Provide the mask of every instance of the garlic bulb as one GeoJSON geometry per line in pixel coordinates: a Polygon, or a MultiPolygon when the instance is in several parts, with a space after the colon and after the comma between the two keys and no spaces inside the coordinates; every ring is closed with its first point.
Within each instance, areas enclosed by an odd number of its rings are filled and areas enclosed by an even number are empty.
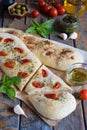
{"type": "Polygon", "coordinates": [[[73,39],[73,40],[77,38],[77,36],[78,36],[76,32],[74,32],[70,34],[69,39],[73,39]]]}
{"type": "Polygon", "coordinates": [[[67,35],[66,33],[60,33],[59,36],[60,37],[64,40],[66,40],[68,36],[67,35]]]}
{"type": "Polygon", "coordinates": [[[27,116],[23,110],[20,105],[16,105],[14,108],[14,112],[19,115],[24,115],[26,118],[27,116]]]}

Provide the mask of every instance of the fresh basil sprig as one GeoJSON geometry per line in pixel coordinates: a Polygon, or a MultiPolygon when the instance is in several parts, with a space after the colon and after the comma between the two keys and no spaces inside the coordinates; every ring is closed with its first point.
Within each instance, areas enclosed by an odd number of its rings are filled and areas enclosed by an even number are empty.
{"type": "Polygon", "coordinates": [[[43,37],[46,38],[48,38],[48,35],[54,32],[55,32],[55,30],[53,26],[54,21],[55,20],[52,19],[48,20],[45,22],[41,24],[39,24],[34,20],[32,20],[32,24],[33,26],[28,28],[26,31],[27,32],[33,34],[37,33],[43,37]]]}
{"type": "Polygon", "coordinates": [[[1,80],[0,81],[0,93],[6,93],[6,94],[9,98],[14,99],[16,94],[15,90],[14,89],[13,87],[12,89],[12,85],[16,85],[21,82],[21,77],[17,76],[13,77],[9,77],[5,74],[1,80]]]}

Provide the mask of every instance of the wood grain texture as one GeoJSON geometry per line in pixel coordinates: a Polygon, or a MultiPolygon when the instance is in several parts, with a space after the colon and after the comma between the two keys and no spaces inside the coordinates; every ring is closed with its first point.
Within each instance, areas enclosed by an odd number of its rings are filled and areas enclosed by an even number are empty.
{"type": "Polygon", "coordinates": [[[83,50],[87,51],[87,43],[86,45],[87,41],[87,13],[86,13],[79,18],[80,26],[80,32],[79,30],[78,35],[77,44],[76,42],[77,47],[83,50]]]}
{"type": "Polygon", "coordinates": [[[19,126],[19,117],[15,114],[14,114],[13,110],[14,106],[15,106],[20,103],[19,100],[15,99],[14,101],[9,99],[6,95],[2,94],[0,94],[0,130],[4,130],[8,129],[11,130],[9,129],[14,130],[18,130],[19,126]]]}

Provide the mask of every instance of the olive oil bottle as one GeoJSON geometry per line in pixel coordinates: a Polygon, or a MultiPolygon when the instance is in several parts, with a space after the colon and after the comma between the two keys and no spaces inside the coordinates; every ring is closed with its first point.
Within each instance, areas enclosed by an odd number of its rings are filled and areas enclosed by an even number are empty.
{"type": "Polygon", "coordinates": [[[87,0],[64,0],[64,6],[67,12],[67,13],[72,14],[77,14],[75,15],[79,16],[83,14],[87,11],[87,0]]]}

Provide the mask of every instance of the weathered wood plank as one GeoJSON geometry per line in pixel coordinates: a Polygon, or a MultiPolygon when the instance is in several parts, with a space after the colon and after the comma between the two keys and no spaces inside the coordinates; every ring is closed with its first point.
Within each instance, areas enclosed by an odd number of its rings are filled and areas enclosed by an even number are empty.
{"type": "Polygon", "coordinates": [[[33,112],[28,108],[30,107],[27,107],[23,102],[22,104],[23,110],[24,110],[28,117],[29,118],[26,118],[22,116],[21,118],[21,122],[20,126],[21,130],[52,130],[52,127],[49,126],[45,123],[33,112]]]}
{"type": "Polygon", "coordinates": [[[80,29],[77,41],[77,47],[86,51],[87,51],[87,44],[86,46],[87,40],[87,13],[86,13],[79,18],[80,24],[80,29]]]}
{"type": "Polygon", "coordinates": [[[86,128],[87,130],[87,101],[84,101],[83,104],[84,109],[83,107],[84,116],[84,120],[86,128]]]}
{"type": "Polygon", "coordinates": [[[15,99],[16,100],[10,100],[6,95],[2,94],[0,94],[0,130],[8,130],[6,129],[13,130],[18,130],[19,126],[19,120],[18,122],[19,118],[16,114],[15,115],[13,111],[14,105],[15,107],[18,103],[19,105],[19,100],[15,99]]]}
{"type": "MultiPolygon", "coordinates": [[[[87,13],[85,13],[85,14],[80,17],[79,16],[80,25],[80,29],[77,41],[76,46],[77,47],[83,50],[87,51],[87,44],[86,46],[87,40],[87,13]]],[[[87,109],[87,101],[83,102],[83,113],[85,122],[86,130],[87,128],[87,111],[86,113],[87,109]]]]}

